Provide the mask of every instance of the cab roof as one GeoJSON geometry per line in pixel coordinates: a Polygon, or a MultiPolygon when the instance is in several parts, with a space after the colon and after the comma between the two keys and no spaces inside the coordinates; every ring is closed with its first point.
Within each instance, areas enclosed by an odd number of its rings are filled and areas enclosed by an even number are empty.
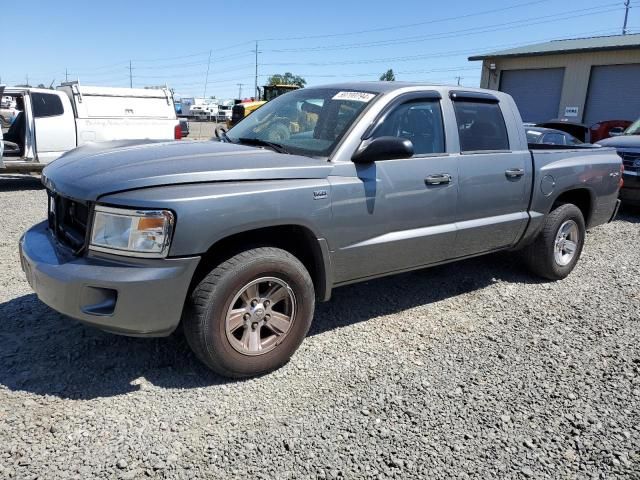
{"type": "MultiPolygon", "coordinates": [[[[329,88],[358,91],[365,91],[373,93],[381,93],[383,94],[403,89],[415,88],[419,88],[427,90],[434,90],[446,95],[451,91],[480,92],[488,93],[486,89],[453,85],[441,85],[418,82],[384,81],[371,81],[369,82],[346,82],[323,85],[319,85],[305,88],[305,89],[322,88],[329,88]]],[[[489,92],[498,96],[501,92],[495,91],[489,92]]]]}

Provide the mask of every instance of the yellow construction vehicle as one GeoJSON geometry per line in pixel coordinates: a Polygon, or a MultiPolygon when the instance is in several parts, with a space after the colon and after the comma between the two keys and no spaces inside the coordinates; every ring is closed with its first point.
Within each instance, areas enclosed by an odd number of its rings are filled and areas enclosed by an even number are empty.
{"type": "Polygon", "coordinates": [[[240,102],[233,106],[232,111],[232,116],[231,120],[227,121],[227,127],[230,128],[251,113],[259,108],[266,103],[283,94],[301,88],[297,85],[266,85],[262,87],[261,92],[260,99],[249,102],[240,102]]]}

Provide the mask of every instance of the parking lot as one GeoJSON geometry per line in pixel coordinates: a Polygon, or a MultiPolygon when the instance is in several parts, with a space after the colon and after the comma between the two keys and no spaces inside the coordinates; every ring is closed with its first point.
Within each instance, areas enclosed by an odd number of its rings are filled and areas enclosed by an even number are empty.
{"type": "Polygon", "coordinates": [[[622,210],[616,221],[590,231],[578,268],[564,282],[538,282],[519,265],[517,255],[501,254],[338,289],[330,303],[319,305],[310,335],[286,367],[260,378],[236,382],[217,377],[199,364],[179,335],[159,340],[119,337],[91,329],[59,315],[38,301],[21,273],[17,244],[22,231],[45,217],[46,196],[37,178],[4,176],[0,178],[0,201],[3,211],[0,233],[0,478],[605,478],[640,478],[640,287],[639,210],[622,210]]]}

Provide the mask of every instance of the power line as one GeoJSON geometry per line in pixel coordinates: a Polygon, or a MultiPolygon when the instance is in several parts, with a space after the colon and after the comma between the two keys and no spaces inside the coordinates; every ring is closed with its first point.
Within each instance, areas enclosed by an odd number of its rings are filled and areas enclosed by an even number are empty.
{"type": "MultiPolygon", "coordinates": [[[[426,54],[413,55],[409,56],[387,57],[368,59],[339,61],[317,62],[286,62],[264,63],[263,66],[315,66],[350,65],[373,64],[379,63],[398,62],[412,61],[436,58],[445,57],[456,55],[463,55],[475,53],[482,53],[485,51],[489,51],[522,45],[522,42],[510,44],[501,44],[480,48],[448,51],[426,54]]],[[[584,35],[608,32],[612,32],[612,30],[600,30],[578,33],[575,35],[584,35]]],[[[559,37],[549,37],[532,41],[536,42],[541,42],[557,40],[559,37]]]]}
{"type": "MultiPolygon", "coordinates": [[[[440,38],[448,38],[462,34],[476,34],[516,28],[520,28],[521,24],[525,22],[529,25],[536,25],[530,20],[544,20],[536,23],[546,23],[552,21],[563,21],[589,15],[611,11],[602,9],[614,4],[606,4],[586,9],[588,12],[576,15],[571,12],[565,12],[561,14],[547,15],[530,19],[523,19],[507,23],[493,25],[420,36],[415,36],[365,43],[336,45],[289,49],[270,50],[274,53],[287,53],[293,51],[307,52],[322,51],[333,49],[377,47],[418,42],[440,38]],[[559,19],[558,15],[565,15],[559,19]]],[[[144,66],[137,66],[135,70],[161,70],[175,68],[185,68],[202,67],[208,63],[198,61],[185,63],[144,66]]],[[[114,70],[113,65],[121,66],[123,64],[114,64],[106,66],[93,68],[93,71],[111,69],[97,73],[88,73],[90,69],[83,72],[77,72],[73,75],[95,77],[110,73],[117,73],[120,69],[114,70]]],[[[251,53],[230,55],[225,57],[215,58],[218,63],[255,54],[255,50],[251,53]]],[[[167,57],[147,60],[149,62],[170,59],[195,57],[203,54],[198,53],[175,57],[167,57]]],[[[231,46],[220,49],[227,50],[254,42],[244,42],[231,46]]],[[[132,76],[131,62],[129,62],[130,76],[132,76]]],[[[356,62],[346,62],[342,64],[356,64],[356,62]]],[[[280,64],[281,65],[296,65],[296,63],[280,64]]],[[[324,65],[330,65],[332,62],[324,62],[324,65]]],[[[154,78],[164,78],[159,75],[154,78]]],[[[269,64],[274,66],[279,64],[269,64]]],[[[150,74],[147,78],[152,78],[150,74]]],[[[512,6],[507,8],[516,8],[512,6]]]]}
{"type": "Polygon", "coordinates": [[[603,8],[612,7],[618,3],[612,3],[586,9],[582,9],[580,14],[575,14],[574,10],[537,17],[529,18],[508,22],[445,32],[434,33],[432,34],[397,38],[397,39],[334,45],[326,45],[302,48],[294,48],[267,50],[268,52],[279,53],[303,52],[316,51],[339,50],[347,48],[365,48],[397,45],[411,43],[415,43],[427,40],[443,39],[465,35],[488,33],[544,23],[555,22],[574,19],[596,14],[600,14],[610,12],[618,9],[618,7],[603,10],[603,8]],[[531,23],[537,20],[538,22],[531,23]]]}
{"type": "MultiPolygon", "coordinates": [[[[136,69],[143,70],[157,70],[173,68],[180,68],[192,66],[202,66],[207,65],[207,60],[202,62],[190,62],[178,64],[161,65],[147,66],[140,66],[136,69]]],[[[223,63],[224,60],[228,60],[241,58],[245,58],[249,56],[253,56],[251,52],[246,52],[243,54],[238,54],[230,56],[224,57],[216,57],[216,64],[223,63]]]]}
{"type": "MultiPolygon", "coordinates": [[[[143,75],[136,75],[136,78],[154,79],[161,78],[181,78],[187,76],[204,76],[206,73],[206,71],[202,71],[198,72],[184,72],[177,74],[173,74],[143,75]]],[[[241,70],[246,70],[253,69],[254,65],[252,64],[246,64],[242,65],[236,66],[232,68],[224,68],[224,73],[229,72],[241,70]]],[[[217,58],[216,61],[217,64],[217,58]]]]}
{"type": "MultiPolygon", "coordinates": [[[[258,41],[278,41],[323,38],[332,38],[344,36],[352,36],[366,33],[370,33],[402,29],[468,18],[506,11],[548,2],[553,0],[533,0],[509,6],[472,13],[437,19],[428,20],[409,24],[398,25],[358,31],[341,33],[291,37],[270,38],[258,39],[258,41]]],[[[194,53],[170,57],[166,57],[147,59],[131,59],[137,63],[150,63],[169,60],[177,60],[208,55],[208,50],[194,53]]],[[[216,48],[217,52],[230,50],[255,43],[252,41],[246,41],[240,43],[224,47],[216,48]]],[[[89,68],[84,71],[92,71],[112,68],[123,64],[126,62],[118,62],[118,63],[89,68]]],[[[223,59],[237,56],[233,55],[228,57],[221,57],[216,59],[216,62],[223,59]]],[[[140,68],[152,68],[150,67],[137,67],[140,68]]]]}
{"type": "Polygon", "coordinates": [[[330,34],[271,38],[261,39],[261,41],[284,41],[323,38],[331,38],[343,36],[351,36],[369,33],[373,33],[398,29],[402,29],[457,20],[501,12],[518,8],[549,2],[550,0],[535,0],[509,6],[479,12],[460,15],[408,24],[399,25],[349,32],[330,34]]]}

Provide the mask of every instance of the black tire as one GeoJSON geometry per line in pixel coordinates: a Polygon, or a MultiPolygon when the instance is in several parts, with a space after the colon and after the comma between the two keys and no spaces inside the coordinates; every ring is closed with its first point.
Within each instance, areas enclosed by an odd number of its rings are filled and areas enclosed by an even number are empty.
{"type": "Polygon", "coordinates": [[[532,244],[526,247],[523,252],[525,261],[532,272],[537,275],[550,280],[559,280],[568,276],[575,266],[580,256],[584,243],[586,231],[584,218],[580,209],[572,204],[561,204],[547,215],[543,227],[532,244]],[[556,238],[561,227],[566,221],[573,221],[578,227],[578,238],[574,256],[566,265],[562,265],[557,262],[554,255],[556,238]]]}
{"type": "Polygon", "coordinates": [[[288,252],[277,248],[262,247],[241,252],[214,268],[194,289],[187,303],[183,320],[185,336],[190,346],[198,358],[211,369],[225,377],[240,378],[264,374],[285,365],[305,338],[312,321],[315,305],[315,292],[309,273],[301,262],[288,252]],[[225,325],[226,315],[236,295],[249,283],[263,277],[273,277],[286,282],[295,296],[295,311],[290,328],[282,340],[270,351],[257,355],[245,355],[234,348],[227,336],[225,325]]]}

